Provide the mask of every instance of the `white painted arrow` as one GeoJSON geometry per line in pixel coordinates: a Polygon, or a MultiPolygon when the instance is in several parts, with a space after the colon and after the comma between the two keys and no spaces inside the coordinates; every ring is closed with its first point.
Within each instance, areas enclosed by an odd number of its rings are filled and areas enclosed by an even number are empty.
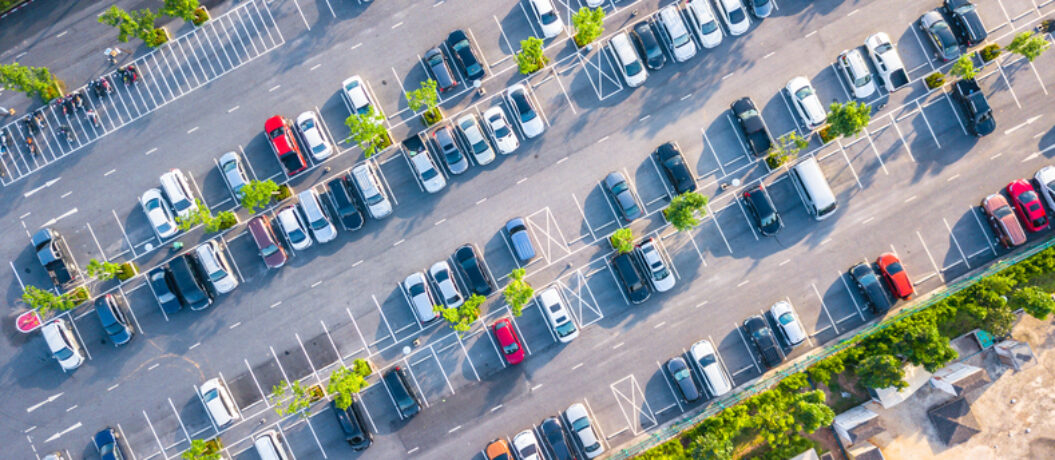
{"type": "Polygon", "coordinates": [[[79,428],[82,426],[82,422],[78,422],[67,429],[55,434],[44,441],[46,442],[50,442],[57,439],[63,435],[79,428]]]}
{"type": "Polygon", "coordinates": [[[58,182],[62,178],[57,176],[57,178],[46,181],[45,184],[33,189],[28,191],[24,193],[24,197],[28,197],[43,189],[51,186],[58,182]]]}
{"type": "Polygon", "coordinates": [[[55,224],[59,220],[72,215],[78,212],[78,208],[74,208],[65,213],[44,223],[41,227],[48,227],[55,224]]]}
{"type": "Polygon", "coordinates": [[[31,412],[44,405],[55,400],[63,395],[65,393],[59,393],[49,397],[45,400],[39,403],[29,407],[26,409],[27,413],[31,412]]]}

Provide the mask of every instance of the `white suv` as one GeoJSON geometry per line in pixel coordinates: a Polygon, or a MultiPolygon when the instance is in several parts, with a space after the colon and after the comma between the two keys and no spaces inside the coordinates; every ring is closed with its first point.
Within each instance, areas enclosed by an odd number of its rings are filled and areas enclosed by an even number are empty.
{"type": "Polygon", "coordinates": [[[85,354],[80,344],[72,332],[64,318],[56,318],[45,324],[41,329],[42,334],[53,357],[58,361],[64,372],[75,370],[82,365],[85,359],[85,354]]]}
{"type": "Polygon", "coordinates": [[[233,400],[227,389],[217,377],[204,382],[199,389],[199,395],[210,417],[218,429],[222,428],[239,419],[240,415],[234,406],[233,400]]]}
{"type": "Polygon", "coordinates": [[[359,75],[355,75],[342,82],[342,89],[341,93],[346,106],[352,114],[364,115],[368,113],[370,108],[373,108],[375,115],[379,115],[384,116],[383,112],[380,107],[373,99],[366,87],[365,83],[359,75]]]}
{"type": "Polygon", "coordinates": [[[325,243],[331,241],[336,238],[337,232],[336,228],[329,219],[324,211],[318,196],[313,188],[303,191],[298,194],[299,205],[304,214],[309,228],[316,241],[320,243],[325,243]]]}
{"type": "Polygon", "coordinates": [[[590,417],[585,407],[582,403],[575,403],[568,407],[563,414],[569,431],[576,436],[587,458],[592,459],[602,454],[605,450],[603,446],[600,442],[596,432],[592,425],[590,417]]]}
{"type": "Polygon", "coordinates": [[[331,145],[320,127],[320,122],[318,117],[314,111],[307,111],[300,114],[296,119],[296,125],[303,137],[313,158],[318,161],[322,161],[332,155],[333,149],[331,145]]]}
{"type": "Polygon", "coordinates": [[[392,206],[375,173],[370,163],[365,163],[357,166],[352,169],[352,176],[354,182],[365,202],[369,212],[374,219],[381,219],[392,213],[392,206]]]}
{"type": "Polygon", "coordinates": [[[665,292],[673,288],[676,282],[675,276],[671,271],[654,238],[650,238],[637,245],[637,251],[642,263],[642,267],[646,269],[648,279],[656,292],[665,292]]]}
{"type": "Polygon", "coordinates": [[[501,107],[495,106],[485,111],[483,114],[485,125],[495,145],[500,153],[505,154],[509,154],[515,151],[519,146],[519,141],[514,131],[511,127],[501,107]]]}
{"type": "Polygon", "coordinates": [[[789,98],[792,100],[792,105],[809,130],[814,130],[825,124],[827,120],[827,114],[814,88],[806,76],[800,76],[792,79],[788,82],[785,89],[789,98]]]}
{"type": "Polygon", "coordinates": [[[579,330],[565,305],[564,300],[557,287],[549,287],[540,292],[537,297],[538,301],[551,328],[561,343],[568,343],[575,339],[579,334],[579,330]]]}
{"type": "Polygon", "coordinates": [[[696,46],[689,33],[682,18],[678,13],[676,7],[671,4],[659,10],[658,15],[658,22],[661,27],[663,35],[671,49],[671,53],[677,62],[684,62],[696,55],[697,50],[696,46]]]}
{"type": "Polygon", "coordinates": [[[618,63],[620,72],[624,80],[629,87],[637,87],[642,85],[646,80],[648,73],[634,49],[626,32],[620,32],[610,39],[608,48],[618,63]]]}
{"type": "Polygon", "coordinates": [[[186,178],[182,171],[178,169],[173,169],[168,172],[164,173],[160,178],[161,187],[168,200],[176,214],[180,218],[186,219],[191,213],[197,209],[197,203],[191,191],[186,178]]]}
{"type": "Polygon", "coordinates": [[[481,130],[477,118],[472,112],[463,116],[457,120],[457,125],[476,163],[481,166],[486,165],[494,161],[495,157],[494,151],[481,130]]]}
{"type": "Polygon", "coordinates": [[[439,313],[432,308],[437,304],[434,298],[426,278],[421,272],[414,272],[406,277],[403,283],[403,287],[407,293],[411,305],[414,313],[420,323],[424,325],[430,323],[440,317],[439,313]]]}
{"type": "Polygon", "coordinates": [[[718,13],[726,25],[731,36],[738,36],[744,34],[749,29],[750,21],[743,4],[741,0],[715,0],[718,7],[718,13]]]}
{"type": "Polygon", "coordinates": [[[294,205],[290,205],[280,210],[277,214],[279,224],[294,250],[304,250],[311,246],[313,242],[307,231],[306,227],[301,216],[296,210],[294,205]]]}
{"type": "Polygon", "coordinates": [[[687,0],[684,12],[691,27],[694,31],[701,44],[705,48],[713,48],[717,46],[721,43],[723,36],[723,32],[718,24],[708,0],[687,0]]]}
{"type": "Polygon", "coordinates": [[[729,379],[723,370],[719,362],[713,345],[708,340],[700,340],[692,345],[690,349],[690,355],[698,367],[704,384],[712,397],[719,397],[731,391],[732,387],[729,379]]]}
{"type": "Polygon", "coordinates": [[[876,87],[869,69],[862,55],[858,49],[854,48],[855,49],[842,51],[836,60],[839,68],[852,90],[852,94],[854,98],[863,99],[869,97],[876,91],[876,87]]]}
{"type": "Polygon", "coordinates": [[[218,243],[213,239],[202,244],[195,249],[196,255],[200,263],[205,275],[209,280],[216,292],[223,294],[228,293],[237,287],[239,283],[238,279],[232,272],[224,254],[218,243]]]}

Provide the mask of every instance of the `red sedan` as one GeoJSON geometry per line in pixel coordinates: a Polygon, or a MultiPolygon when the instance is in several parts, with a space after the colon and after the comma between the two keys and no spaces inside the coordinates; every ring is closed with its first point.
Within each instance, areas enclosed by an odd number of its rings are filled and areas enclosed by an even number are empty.
{"type": "Polygon", "coordinates": [[[893,295],[904,300],[908,300],[914,292],[913,286],[898,257],[892,253],[884,253],[877,258],[876,263],[879,268],[881,273],[893,295]]]}
{"type": "Polygon", "coordinates": [[[1007,184],[1006,190],[1010,197],[1016,212],[1025,225],[1027,229],[1033,232],[1037,232],[1046,229],[1049,224],[1043,205],[1042,205],[1038,195],[1028,180],[1020,179],[1007,184]]]}
{"type": "Polygon", "coordinates": [[[288,176],[292,176],[307,169],[307,163],[301,153],[299,146],[292,136],[289,121],[278,114],[266,120],[264,129],[273,149],[283,167],[286,171],[288,176]]]}
{"type": "Polygon", "coordinates": [[[524,351],[516,332],[509,318],[502,318],[494,323],[492,327],[494,334],[497,339],[506,359],[509,364],[514,365],[520,363],[524,357],[524,351]]]}

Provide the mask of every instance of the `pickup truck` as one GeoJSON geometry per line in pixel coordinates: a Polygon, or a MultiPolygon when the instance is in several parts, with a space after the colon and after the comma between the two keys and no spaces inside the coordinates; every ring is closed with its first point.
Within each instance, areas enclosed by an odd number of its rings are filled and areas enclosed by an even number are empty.
{"type": "Polygon", "coordinates": [[[984,136],[991,133],[995,130],[996,124],[991,108],[982,90],[974,79],[961,79],[954,84],[954,97],[959,103],[964,112],[968,130],[977,137],[984,136]]]}
{"type": "Polygon", "coordinates": [[[70,249],[62,236],[52,228],[44,228],[35,233],[31,238],[38,260],[45,269],[53,282],[60,287],[65,287],[80,279],[80,274],[73,260],[70,249]]]}
{"type": "Polygon", "coordinates": [[[909,80],[903,64],[896,47],[890,40],[889,36],[882,31],[867,38],[865,42],[870,59],[878,71],[879,78],[887,91],[893,92],[907,85],[909,80]]]}
{"type": "Polygon", "coordinates": [[[286,172],[291,177],[307,169],[308,165],[301,153],[299,146],[291,133],[290,122],[283,117],[276,115],[265,121],[265,132],[270,142],[272,148],[286,172]]]}

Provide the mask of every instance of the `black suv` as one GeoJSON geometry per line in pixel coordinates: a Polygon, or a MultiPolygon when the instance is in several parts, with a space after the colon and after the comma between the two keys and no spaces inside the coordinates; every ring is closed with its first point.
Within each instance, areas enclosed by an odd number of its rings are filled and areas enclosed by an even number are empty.
{"type": "Polygon", "coordinates": [[[971,79],[960,79],[954,83],[954,96],[964,111],[968,130],[977,137],[985,136],[995,131],[996,123],[990,106],[983,92],[975,80],[971,79]]]}
{"type": "Polygon", "coordinates": [[[749,97],[745,97],[738,100],[731,105],[731,109],[736,117],[740,128],[750,148],[755,155],[760,157],[766,155],[772,146],[772,138],[766,127],[756,106],[749,97]]]}
{"type": "Polygon", "coordinates": [[[852,267],[849,271],[851,277],[854,281],[865,302],[873,313],[877,314],[883,314],[893,306],[887,294],[887,290],[883,286],[879,278],[869,263],[862,262],[852,267]]]}
{"type": "Polygon", "coordinates": [[[559,419],[555,417],[550,417],[543,420],[539,427],[539,431],[542,436],[542,442],[548,446],[551,453],[553,453],[556,460],[574,460],[576,457],[571,450],[562,425],[559,419]]]}
{"type": "Polygon", "coordinates": [[[642,270],[639,269],[635,260],[630,253],[625,253],[614,256],[611,260],[611,263],[616,276],[630,301],[635,304],[639,304],[645,301],[649,298],[651,293],[649,285],[645,281],[642,275],[642,270]]]}
{"type": "Polygon", "coordinates": [[[485,261],[479,254],[474,245],[467,243],[456,250],[453,256],[457,267],[460,269],[466,280],[469,288],[472,293],[487,296],[496,289],[495,284],[490,275],[485,261]]]}
{"type": "Polygon", "coordinates": [[[974,5],[967,0],[944,0],[942,8],[943,12],[951,19],[950,24],[959,42],[968,48],[981,43],[987,38],[987,32],[976,10],[974,5]]]}
{"type": "Polygon", "coordinates": [[[336,401],[331,401],[330,405],[334,412],[337,420],[345,439],[353,449],[359,451],[364,450],[372,444],[372,436],[366,426],[357,401],[353,399],[352,404],[345,410],[338,407],[336,401]]]}
{"type": "Polygon", "coordinates": [[[68,245],[62,236],[52,228],[43,228],[30,237],[38,259],[47,272],[53,283],[61,287],[66,286],[80,279],[80,273],[74,262],[68,245]]]}
{"type": "Polygon", "coordinates": [[[362,209],[354,192],[352,191],[353,187],[350,175],[346,175],[333,179],[327,183],[327,194],[330,198],[335,211],[344,229],[349,230],[356,230],[362,227],[365,220],[362,209]]]}
{"type": "Polygon", "coordinates": [[[759,184],[749,189],[744,191],[742,196],[747,209],[754,220],[755,225],[760,234],[764,236],[771,236],[776,234],[781,228],[781,220],[779,214],[769,196],[765,191],[763,184],[759,184]]]}
{"type": "Polygon", "coordinates": [[[212,302],[212,294],[206,289],[197,266],[197,261],[192,254],[184,254],[169,262],[168,267],[180,298],[192,310],[202,310],[210,306],[212,302]]]}
{"type": "Polygon", "coordinates": [[[771,330],[764,319],[760,316],[756,315],[748,318],[744,323],[744,328],[760,354],[763,362],[767,368],[771,368],[779,364],[784,360],[778,348],[778,344],[771,330]]]}
{"type": "Polygon", "coordinates": [[[655,159],[662,169],[665,175],[674,189],[676,194],[680,194],[697,189],[697,184],[694,177],[678,147],[672,142],[668,142],[658,147],[654,153],[655,159]]]}
{"type": "Polygon", "coordinates": [[[408,419],[419,413],[421,408],[420,403],[409,382],[406,370],[399,366],[397,366],[384,375],[383,379],[393,398],[401,415],[404,419],[408,419]]]}
{"type": "Polygon", "coordinates": [[[654,32],[648,21],[642,21],[634,25],[630,34],[637,50],[644,60],[648,68],[652,70],[659,70],[666,64],[666,57],[661,48],[654,32]]]}
{"type": "Polygon", "coordinates": [[[485,71],[476,54],[472,42],[466,34],[461,30],[455,30],[449,34],[446,40],[446,45],[453,55],[455,63],[459,70],[465,77],[470,82],[482,79],[485,75],[485,71]]]}

